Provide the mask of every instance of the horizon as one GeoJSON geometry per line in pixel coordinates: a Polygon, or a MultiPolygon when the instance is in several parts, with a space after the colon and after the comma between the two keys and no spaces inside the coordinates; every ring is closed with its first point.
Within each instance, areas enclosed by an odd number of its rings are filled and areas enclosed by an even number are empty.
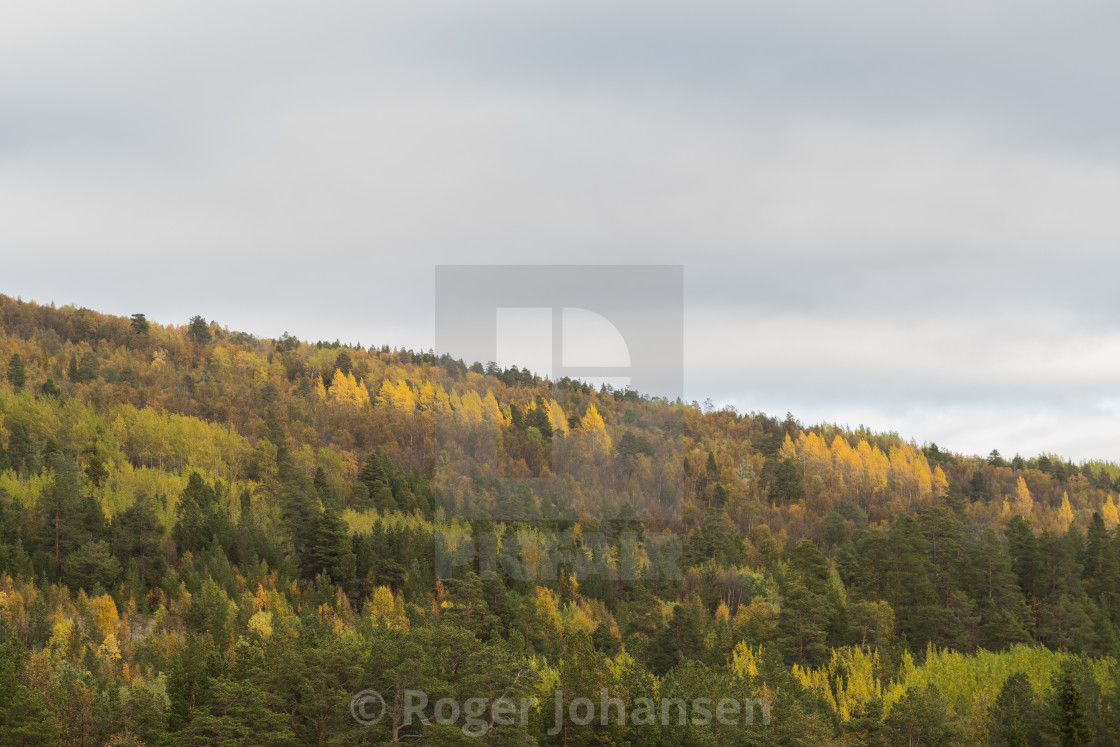
{"type": "MultiPolygon", "coordinates": [[[[730,409],[739,417],[763,416],[780,420],[791,414],[804,430],[836,428],[853,434],[863,432],[876,436],[898,439],[905,443],[921,447],[936,446],[941,452],[965,458],[987,459],[994,449],[1007,461],[1017,457],[1027,460],[1041,456],[1060,459],[1063,463],[1117,465],[1117,460],[1099,458],[1078,459],[1053,451],[1041,451],[1036,453],[1006,452],[994,447],[986,452],[970,452],[955,450],[952,446],[891,429],[879,429],[874,424],[860,423],[856,425],[826,421],[808,421],[797,413],[787,410],[785,414],[760,410],[748,411],[739,410],[732,405],[712,402],[710,410],[705,400],[660,397],[634,388],[640,396],[662,399],[670,403],[678,403],[708,412],[730,409]]],[[[292,335],[302,343],[308,345],[338,346],[370,351],[387,347],[393,352],[446,354],[441,351],[413,347],[323,338],[314,340],[292,335]]],[[[225,333],[246,333],[259,340],[277,341],[289,331],[267,334],[230,326],[219,319],[207,319],[208,323],[218,325],[225,333]]],[[[26,299],[0,292],[20,302],[43,306],[79,309],[88,308],[73,302],[61,304],[54,302],[44,303],[35,299],[26,299]]],[[[165,327],[184,328],[189,325],[190,319],[179,322],[169,322],[144,314],[149,322],[165,327]]],[[[118,314],[90,308],[95,313],[127,319],[131,314],[118,314]]],[[[482,365],[497,361],[470,361],[455,357],[469,367],[475,363],[482,365]]],[[[531,370],[534,375],[544,381],[552,380],[533,369],[517,366],[523,370],[531,370]]],[[[595,383],[573,377],[573,379],[600,388],[595,383]]],[[[499,365],[501,369],[508,369],[510,365],[499,365]]],[[[632,387],[611,387],[626,390],[632,387]]],[[[611,382],[604,382],[610,388],[611,382]]]]}
{"type": "Polygon", "coordinates": [[[1078,460],[1120,456],[1120,326],[1112,280],[1120,271],[1120,222],[1113,216],[1120,193],[1119,107],[1105,95],[1120,57],[1107,31],[1120,12],[1088,1],[1021,11],[1001,0],[954,8],[928,2],[897,9],[866,0],[837,9],[815,0],[791,4],[702,2],[609,7],[586,2],[528,6],[505,2],[464,7],[441,1],[405,7],[198,4],[156,11],[134,0],[119,0],[113,13],[78,7],[61,19],[47,5],[17,8],[0,31],[0,94],[8,104],[0,132],[3,292],[164,319],[186,318],[200,310],[245,330],[426,348],[434,345],[432,268],[447,263],[679,264],[685,266],[685,398],[729,404],[742,411],[793,411],[810,421],[871,422],[968,452],[1064,453],[1078,460]]]}

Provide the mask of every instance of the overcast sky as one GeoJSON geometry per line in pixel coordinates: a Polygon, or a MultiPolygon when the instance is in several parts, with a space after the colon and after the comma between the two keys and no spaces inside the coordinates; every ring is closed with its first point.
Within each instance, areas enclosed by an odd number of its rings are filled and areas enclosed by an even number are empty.
{"type": "Polygon", "coordinates": [[[684,265],[687,398],[883,430],[964,453],[1058,453],[1076,459],[1120,457],[1120,46],[1115,43],[1120,7],[1111,2],[814,0],[630,2],[170,2],[107,0],[98,3],[10,2],[0,18],[0,293],[182,323],[195,313],[252,333],[427,348],[433,341],[433,268],[442,263],[659,263],[684,265]]]}

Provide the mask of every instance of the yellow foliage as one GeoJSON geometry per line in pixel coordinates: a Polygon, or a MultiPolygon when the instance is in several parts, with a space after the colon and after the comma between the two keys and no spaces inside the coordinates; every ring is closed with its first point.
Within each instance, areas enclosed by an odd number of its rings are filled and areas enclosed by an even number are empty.
{"type": "Polygon", "coordinates": [[[378,397],[379,403],[392,409],[408,412],[415,411],[417,404],[417,399],[405,380],[398,380],[395,384],[386,379],[382,384],[378,397]]]}
{"type": "Polygon", "coordinates": [[[109,634],[104,639],[98,650],[99,657],[110,662],[115,662],[121,658],[121,653],[117,638],[115,634],[109,634]]]}
{"type": "Polygon", "coordinates": [[[0,591],[0,614],[10,625],[14,625],[18,619],[22,617],[24,609],[24,600],[20,592],[14,590],[10,592],[0,591]]]}
{"type": "Polygon", "coordinates": [[[1062,502],[1057,514],[1057,519],[1060,532],[1064,533],[1068,529],[1074,518],[1073,510],[1069,500],[1068,492],[1064,492],[1062,502]]]}
{"type": "Polygon", "coordinates": [[[375,627],[387,629],[408,630],[409,622],[404,608],[403,599],[398,595],[394,595],[388,586],[379,586],[374,591],[367,605],[370,617],[375,627]]]}
{"type": "MultiPolygon", "coordinates": [[[[930,684],[936,685],[959,717],[967,721],[976,721],[984,717],[988,701],[998,693],[1009,676],[1020,672],[1026,674],[1041,703],[1051,699],[1053,675],[1071,655],[1067,653],[1051,651],[1041,646],[1020,644],[1002,651],[978,650],[970,655],[929,646],[922,667],[915,667],[909,653],[905,652],[899,676],[884,689],[883,698],[885,714],[911,686],[923,689],[930,684]]],[[[1088,672],[1105,693],[1116,687],[1109,671],[1116,665],[1113,658],[1088,660],[1088,672]]]]}
{"type": "Polygon", "coordinates": [[[741,679],[758,676],[758,665],[762,658],[762,649],[761,645],[755,648],[748,646],[746,642],[740,641],[733,650],[730,665],[730,669],[733,675],[741,679]]]}
{"type": "Polygon", "coordinates": [[[593,446],[601,451],[609,451],[612,442],[606,431],[605,422],[592,402],[581,419],[581,429],[593,446]]]}
{"type": "Polygon", "coordinates": [[[254,609],[258,611],[266,609],[268,605],[268,596],[262,584],[258,584],[258,589],[254,596],[254,609]]]}
{"type": "Polygon", "coordinates": [[[879,448],[873,447],[865,440],[861,440],[855,448],[863,465],[867,483],[864,488],[872,492],[880,492],[887,487],[890,468],[890,460],[879,448]]]}
{"type": "Polygon", "coordinates": [[[797,455],[797,450],[789,434],[787,433],[784,438],[783,443],[779,451],[778,458],[780,461],[784,461],[788,459],[796,459],[797,455]]]}
{"type": "Polygon", "coordinates": [[[932,489],[933,495],[938,496],[946,495],[948,491],[948,481],[946,475],[939,464],[934,468],[932,480],[932,489]]]}
{"type": "Polygon", "coordinates": [[[482,412],[482,399],[475,390],[469,390],[461,396],[459,415],[465,423],[472,424],[477,424],[481,422],[483,417],[482,412]]]}
{"type": "Polygon", "coordinates": [[[107,594],[93,598],[90,602],[91,614],[95,627],[103,638],[115,634],[118,628],[119,616],[114,600],[107,594]]]}
{"type": "Polygon", "coordinates": [[[270,612],[261,610],[252,615],[247,624],[247,629],[252,633],[256,634],[263,640],[268,640],[273,633],[272,620],[272,613],[270,612]]]}
{"type": "Polygon", "coordinates": [[[343,373],[341,369],[337,369],[333,378],[328,395],[328,401],[334,404],[355,409],[360,408],[370,403],[369,393],[363,382],[357,381],[352,373],[343,373]]]}
{"type": "Polygon", "coordinates": [[[1025,518],[1030,518],[1032,513],[1033,505],[1033,500],[1025,482],[1023,477],[1019,476],[1017,482],[1013,498],[1012,509],[1019,515],[1025,518]]]}
{"type": "Polygon", "coordinates": [[[449,415],[452,411],[451,401],[443,387],[438,383],[433,386],[431,382],[426,381],[421,387],[419,392],[418,399],[420,409],[432,412],[438,415],[449,415]]]}
{"type": "Polygon", "coordinates": [[[882,697],[883,687],[878,677],[880,666],[878,651],[867,652],[857,646],[832,650],[829,664],[816,669],[803,669],[795,664],[792,672],[805,688],[816,693],[833,708],[843,721],[848,721],[856,710],[874,700],[882,697]]]}
{"type": "Polygon", "coordinates": [[[556,593],[547,588],[537,586],[535,594],[534,603],[536,611],[546,635],[558,632],[562,629],[563,623],[559,608],[559,601],[556,593]]]}
{"type": "Polygon", "coordinates": [[[1111,530],[1120,524],[1120,513],[1115,502],[1113,501],[1113,497],[1109,494],[1101,507],[1101,515],[1106,527],[1111,530]]]}
{"type": "Polygon", "coordinates": [[[721,601],[721,602],[717,608],[714,616],[717,623],[721,623],[728,622],[730,617],[729,609],[725,603],[721,601]]]}
{"type": "Polygon", "coordinates": [[[837,434],[834,438],[830,447],[833,467],[840,479],[841,487],[851,491],[859,490],[863,482],[863,467],[859,455],[841,435],[837,434]]]}
{"type": "Polygon", "coordinates": [[[48,648],[63,658],[72,658],[77,654],[81,641],[81,635],[72,619],[65,618],[55,622],[52,628],[52,635],[48,643],[48,648]]]}
{"type": "Polygon", "coordinates": [[[771,632],[777,623],[778,615],[774,606],[759,596],[754,598],[749,605],[740,604],[734,620],[734,626],[751,640],[762,640],[768,638],[771,632]]]}
{"type": "Polygon", "coordinates": [[[482,400],[481,407],[483,420],[491,424],[500,425],[506,425],[508,421],[501,409],[492,391],[487,391],[486,395],[482,400]]]}
{"type": "Polygon", "coordinates": [[[592,633],[598,626],[590,607],[585,601],[581,601],[578,605],[574,602],[568,604],[565,608],[563,616],[563,620],[564,628],[568,631],[572,631],[581,630],[588,633],[592,633]]]}
{"type": "Polygon", "coordinates": [[[430,381],[425,381],[420,388],[418,395],[418,401],[419,409],[429,411],[434,410],[435,400],[435,391],[430,381]]]}
{"type": "Polygon", "coordinates": [[[554,434],[559,435],[566,435],[568,431],[568,424],[563,411],[559,403],[554,399],[550,399],[546,403],[548,417],[554,434]]]}
{"type": "Polygon", "coordinates": [[[318,398],[325,401],[327,397],[327,393],[321,374],[316,374],[314,381],[314,391],[318,398]]]}

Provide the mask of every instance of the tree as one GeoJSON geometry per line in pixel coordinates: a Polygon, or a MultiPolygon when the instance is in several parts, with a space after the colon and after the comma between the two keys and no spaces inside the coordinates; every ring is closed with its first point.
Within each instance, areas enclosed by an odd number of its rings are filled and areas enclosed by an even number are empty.
{"type": "Polygon", "coordinates": [[[166,743],[178,747],[192,747],[198,745],[236,745],[267,747],[297,744],[296,739],[283,715],[275,712],[270,707],[274,698],[252,683],[223,677],[212,680],[206,699],[183,727],[170,736],[166,743]]]}
{"type": "Polygon", "coordinates": [[[684,660],[702,658],[704,653],[704,626],[703,609],[698,598],[694,597],[687,603],[675,605],[669,624],[660,631],[652,645],[649,667],[656,675],[663,675],[684,660]]]}
{"type": "Polygon", "coordinates": [[[71,457],[58,453],[51,458],[52,476],[50,482],[39,502],[38,508],[43,522],[43,537],[45,548],[52,559],[53,570],[56,576],[62,572],[62,558],[82,542],[81,502],[77,463],[71,457]]]}
{"type": "Polygon", "coordinates": [[[62,566],[64,577],[69,585],[75,588],[93,589],[97,585],[110,589],[121,573],[121,564],[110,552],[108,543],[103,540],[85,543],[65,557],[62,566]]]}
{"type": "Polygon", "coordinates": [[[204,709],[209,700],[211,684],[216,673],[217,660],[212,656],[213,643],[209,636],[188,635],[184,643],[176,652],[171,664],[167,682],[167,693],[170,704],[167,724],[169,731],[177,731],[187,726],[198,710],[204,709]]]}
{"type": "Polygon", "coordinates": [[[973,473],[969,483],[969,496],[972,501],[981,501],[985,503],[990,502],[993,496],[991,486],[989,481],[983,472],[976,469],[973,473]]]}
{"type": "Polygon", "coordinates": [[[134,504],[113,517],[111,533],[111,548],[114,555],[124,563],[135,563],[141,582],[148,588],[154,587],[162,578],[166,568],[166,560],[162,548],[164,529],[159,520],[154,501],[146,492],[137,495],[134,504]]]}
{"type": "Polygon", "coordinates": [[[346,350],[341,350],[336,357],[335,364],[335,368],[340,371],[345,375],[351,373],[352,367],[352,359],[350,353],[346,350]]]}
{"type": "Polygon", "coordinates": [[[804,484],[801,471],[794,458],[786,458],[778,465],[773,483],[770,488],[770,500],[783,504],[798,501],[804,496],[804,484]]]}
{"type": "Polygon", "coordinates": [[[69,380],[74,383],[81,383],[81,373],[79,369],[77,356],[75,352],[71,350],[66,375],[69,380]]]}
{"type": "Polygon", "coordinates": [[[989,732],[992,743],[1001,747],[1026,747],[1039,743],[1041,724],[1038,705],[1035,701],[1035,695],[1027,675],[1018,671],[1007,679],[989,713],[989,732]]]}
{"type": "Polygon", "coordinates": [[[1017,480],[1012,505],[1013,510],[1020,515],[1026,518],[1030,518],[1033,507],[1033,499],[1023,477],[1019,476],[1017,480]]]}
{"type": "Polygon", "coordinates": [[[936,686],[930,684],[924,691],[916,687],[911,687],[892,708],[885,722],[885,726],[892,735],[891,745],[908,745],[912,747],[937,746],[960,744],[961,730],[954,720],[948,704],[936,686]]]}
{"type": "Polygon", "coordinates": [[[229,547],[231,530],[228,510],[221,505],[213,488],[207,484],[197,472],[192,472],[176,508],[177,520],[172,529],[172,537],[181,550],[194,552],[198,552],[209,545],[216,538],[221,547],[229,547]]]}
{"type": "Polygon", "coordinates": [[[21,391],[26,383],[26,375],[24,362],[22,356],[18,353],[14,353],[10,358],[7,369],[7,377],[9,382],[16,391],[21,391]]]}
{"type": "Polygon", "coordinates": [[[357,585],[356,570],[356,560],[349,536],[348,527],[335,509],[328,506],[318,518],[314,539],[308,557],[308,567],[310,576],[326,572],[332,581],[347,591],[353,591],[357,585]]]}
{"type": "Polygon", "coordinates": [[[188,328],[188,335],[194,342],[200,346],[205,346],[211,342],[212,336],[210,326],[203,317],[197,315],[191,318],[188,328]]]}
{"type": "Polygon", "coordinates": [[[305,744],[334,744],[343,742],[348,731],[356,726],[350,714],[349,703],[354,694],[367,686],[363,680],[365,652],[357,641],[330,640],[326,642],[297,639],[278,641],[267,653],[267,665],[262,673],[267,682],[267,690],[277,695],[276,708],[287,716],[297,737],[305,744]]]}
{"type": "Polygon", "coordinates": [[[378,693],[384,703],[386,716],[371,726],[370,730],[385,735],[383,741],[400,742],[407,737],[417,738],[424,735],[425,725],[414,718],[406,719],[406,698],[409,691],[422,691],[433,701],[442,694],[443,685],[439,677],[438,663],[430,653],[435,649],[439,631],[428,628],[420,628],[414,631],[389,628],[375,631],[369,641],[364,679],[369,689],[378,693]]]}
{"type": "Polygon", "coordinates": [[[366,487],[370,505],[383,512],[390,511],[396,508],[395,500],[390,485],[390,479],[394,469],[388,459],[382,451],[378,450],[369,454],[364,463],[358,475],[358,482],[366,487]]]}
{"type": "Polygon", "coordinates": [[[139,335],[147,335],[150,329],[150,325],[144,313],[136,313],[131,316],[131,326],[134,332],[139,335]]]}
{"type": "Polygon", "coordinates": [[[23,680],[25,652],[19,642],[13,639],[0,643],[0,744],[11,745],[52,745],[57,743],[58,733],[52,718],[40,696],[25,685],[23,680]]]}
{"type": "Polygon", "coordinates": [[[470,570],[462,579],[451,580],[447,582],[448,592],[440,614],[441,625],[449,625],[469,630],[482,640],[488,640],[500,627],[500,621],[490,610],[481,581],[477,574],[470,570]]]}
{"type": "Polygon", "coordinates": [[[1052,727],[1059,744],[1063,747],[1077,747],[1088,744],[1093,736],[1086,722],[1082,701],[1082,696],[1073,672],[1068,666],[1054,675],[1054,690],[1052,716],[1052,727]]]}

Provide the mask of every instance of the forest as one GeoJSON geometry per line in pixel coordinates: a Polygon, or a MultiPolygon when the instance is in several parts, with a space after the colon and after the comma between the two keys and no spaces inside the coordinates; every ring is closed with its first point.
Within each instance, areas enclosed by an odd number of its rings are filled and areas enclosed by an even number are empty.
{"type": "Polygon", "coordinates": [[[0,297],[0,745],[343,745],[1120,745],[1120,466],[1110,461],[1075,463],[1058,455],[966,455],[885,433],[665,399],[421,351],[254,337],[197,316],[178,325],[0,297]],[[587,702],[715,702],[724,697],[768,705],[766,715],[729,724],[674,713],[666,720],[555,718],[587,702]],[[404,707],[413,691],[458,702],[481,697],[481,709],[418,719],[404,707]],[[370,719],[354,703],[361,692],[377,692],[384,711],[370,719]],[[502,699],[532,702],[521,718],[503,718],[502,699]]]}

